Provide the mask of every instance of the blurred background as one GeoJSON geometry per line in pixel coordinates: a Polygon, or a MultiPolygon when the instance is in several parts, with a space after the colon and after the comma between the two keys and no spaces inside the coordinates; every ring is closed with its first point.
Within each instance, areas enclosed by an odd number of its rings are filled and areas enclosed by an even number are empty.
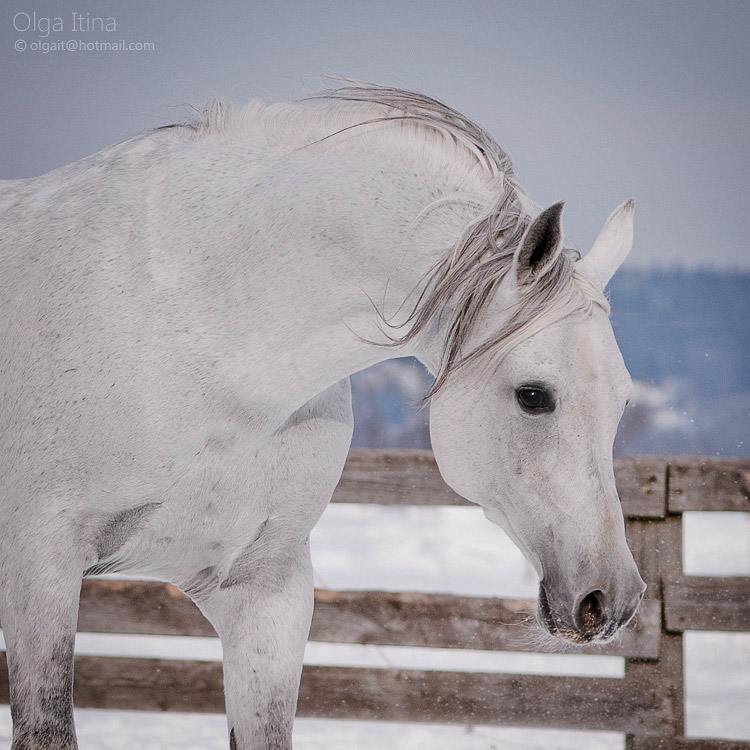
{"type": "MultiPolygon", "coordinates": [[[[567,244],[586,253],[610,210],[629,197],[637,198],[635,247],[609,288],[614,329],[636,387],[616,440],[616,453],[750,455],[750,249],[746,227],[750,144],[750,99],[748,95],[750,2],[543,0],[416,0],[235,2],[67,0],[15,0],[0,7],[0,178],[30,178],[154,127],[179,121],[213,95],[242,103],[256,95],[270,102],[299,98],[326,85],[325,75],[336,74],[414,89],[436,96],[486,127],[512,155],[521,184],[540,206],[564,198],[567,244]]],[[[518,550],[474,508],[395,509],[338,505],[329,507],[312,537],[317,586],[336,588],[381,588],[527,597],[535,595],[536,577],[518,550]]],[[[298,748],[318,748],[623,748],[623,735],[497,729],[302,721],[296,726],[298,748]]],[[[750,638],[745,634],[688,633],[686,637],[687,733],[750,739],[750,638]]],[[[392,360],[353,376],[356,447],[429,448],[428,410],[419,408],[430,378],[414,360],[392,360]]],[[[222,717],[133,716],[123,712],[78,711],[82,749],[226,748],[222,717]]],[[[750,530],[746,514],[686,514],[685,571],[695,574],[750,575],[750,530]]],[[[462,667],[449,652],[429,655],[364,646],[354,654],[312,643],[307,662],[462,667]]],[[[623,660],[605,657],[511,655],[492,669],[619,675],[623,660]]],[[[179,647],[157,638],[83,636],[76,644],[82,652],[169,655],[179,647]]],[[[183,655],[218,658],[217,643],[181,645],[183,655]]],[[[10,740],[9,712],[0,711],[0,739],[10,740]]]]}
{"type": "MultiPolygon", "coordinates": [[[[621,422],[615,444],[615,456],[638,454],[749,456],[750,440],[750,272],[710,268],[708,264],[696,267],[676,265],[670,268],[623,267],[609,284],[613,329],[634,382],[632,397],[621,422]]],[[[421,400],[433,380],[417,361],[403,358],[386,362],[352,376],[355,416],[355,447],[429,447],[429,407],[422,407],[421,400]]]]}

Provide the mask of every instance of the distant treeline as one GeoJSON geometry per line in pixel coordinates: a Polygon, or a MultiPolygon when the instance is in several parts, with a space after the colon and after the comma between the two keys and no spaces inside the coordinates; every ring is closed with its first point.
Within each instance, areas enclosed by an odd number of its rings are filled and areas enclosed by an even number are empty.
{"type": "Polygon", "coordinates": [[[609,291],[613,311],[612,322],[619,345],[632,376],[637,379],[656,382],[667,377],[677,377],[691,382],[701,397],[708,398],[750,391],[750,272],[676,269],[652,270],[622,269],[612,280],[609,291]]]}
{"type": "MultiPolygon", "coordinates": [[[[676,269],[657,270],[623,269],[614,277],[608,292],[613,306],[612,324],[626,363],[636,383],[634,396],[622,422],[616,445],[618,456],[636,453],[750,455],[750,272],[676,269]]],[[[388,361],[352,377],[356,423],[354,445],[364,447],[429,447],[428,410],[419,410],[419,401],[429,387],[430,379],[422,367],[411,359],[388,361]]]]}

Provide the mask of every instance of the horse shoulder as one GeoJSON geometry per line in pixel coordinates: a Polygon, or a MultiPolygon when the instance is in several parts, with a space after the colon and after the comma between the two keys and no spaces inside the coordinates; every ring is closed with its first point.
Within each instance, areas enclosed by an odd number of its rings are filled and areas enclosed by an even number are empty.
{"type": "Polygon", "coordinates": [[[285,557],[307,543],[307,538],[328,504],[343,469],[351,439],[353,427],[350,384],[348,378],[333,385],[297,409],[254,456],[251,465],[245,468],[253,475],[252,489],[241,505],[230,502],[224,515],[228,526],[225,541],[217,547],[235,551],[197,572],[182,589],[199,599],[217,586],[226,588],[254,580],[271,578],[282,569],[285,557]]]}

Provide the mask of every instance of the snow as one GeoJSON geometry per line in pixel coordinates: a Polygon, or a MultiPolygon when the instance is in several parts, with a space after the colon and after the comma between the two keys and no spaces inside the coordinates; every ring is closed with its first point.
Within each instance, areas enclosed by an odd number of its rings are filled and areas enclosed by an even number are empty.
{"type": "Polygon", "coordinates": [[[689,575],[712,575],[723,576],[750,575],[750,513],[730,512],[689,512],[683,514],[683,530],[684,552],[683,571],[689,575]]]}
{"type": "MultiPolygon", "coordinates": [[[[400,750],[424,750],[428,748],[459,750],[618,750],[625,748],[622,736],[615,733],[597,733],[506,728],[437,726],[356,721],[331,721],[315,719],[298,719],[295,723],[294,736],[295,750],[400,750]]],[[[80,750],[228,750],[226,723],[223,716],[87,710],[76,710],[76,721],[80,750]]],[[[10,743],[9,712],[6,707],[0,720],[0,743],[10,743]]]]}
{"type": "Polygon", "coordinates": [[[687,632],[684,641],[685,663],[686,730],[687,736],[714,737],[743,740],[750,740],[750,633],[687,632]]]}
{"type": "MultiPolygon", "coordinates": [[[[331,588],[413,590],[474,595],[535,597],[537,582],[532,569],[502,531],[488,522],[478,508],[396,508],[331,504],[311,538],[317,586],[331,588]]],[[[611,750],[624,748],[624,737],[619,733],[547,731],[516,728],[463,727],[301,719],[295,725],[295,747],[299,750],[351,750],[449,748],[458,750],[525,749],[611,750]]],[[[685,636],[687,732],[692,736],[714,736],[750,740],[750,633],[689,633],[685,636]]],[[[616,657],[506,653],[310,643],[306,655],[306,664],[323,664],[557,674],[586,674],[617,678],[623,676],[623,660],[616,657]]],[[[77,710],[76,717],[81,750],[227,750],[226,728],[224,716],[77,710]]],[[[750,517],[746,514],[695,514],[685,514],[685,571],[691,574],[750,575],[750,517]]],[[[80,634],[76,642],[77,652],[177,658],[220,659],[221,651],[218,639],[80,634]]],[[[0,710],[0,747],[10,743],[10,714],[6,706],[0,710]]]]}

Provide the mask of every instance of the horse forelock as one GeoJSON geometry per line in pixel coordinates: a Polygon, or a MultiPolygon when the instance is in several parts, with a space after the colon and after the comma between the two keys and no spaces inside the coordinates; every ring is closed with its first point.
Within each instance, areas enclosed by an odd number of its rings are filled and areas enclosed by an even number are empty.
{"type": "Polygon", "coordinates": [[[511,307],[498,327],[485,341],[467,350],[469,336],[482,316],[488,313],[490,303],[511,271],[515,249],[528,222],[521,220],[512,228],[509,241],[498,248],[495,240],[480,241],[478,237],[496,223],[487,217],[476,222],[443,260],[435,266],[408,317],[400,326],[407,328],[403,336],[389,336],[393,345],[402,345],[413,339],[434,322],[445,331],[441,359],[429,397],[433,396],[455,372],[469,363],[482,359],[487,372],[494,369],[511,350],[540,331],[570,316],[586,317],[599,307],[609,315],[609,304],[605,296],[574,268],[580,253],[571,249],[564,249],[557,261],[545,274],[529,283],[518,286],[516,295],[511,307]]]}

